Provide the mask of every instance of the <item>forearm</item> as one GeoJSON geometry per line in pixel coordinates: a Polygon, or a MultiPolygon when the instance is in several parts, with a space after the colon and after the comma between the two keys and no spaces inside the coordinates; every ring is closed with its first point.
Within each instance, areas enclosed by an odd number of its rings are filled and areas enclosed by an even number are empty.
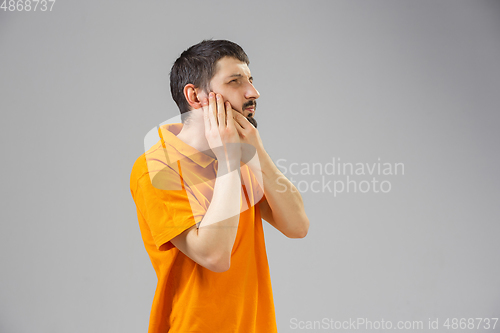
{"type": "Polygon", "coordinates": [[[309,226],[309,221],[306,215],[304,208],[303,200],[300,193],[291,181],[290,182],[276,166],[265,150],[262,148],[257,150],[260,164],[260,170],[262,177],[264,188],[264,192],[268,203],[272,211],[272,217],[277,228],[286,235],[290,235],[302,237],[307,233],[309,226]]]}
{"type": "Polygon", "coordinates": [[[197,244],[202,246],[206,256],[217,262],[223,261],[222,266],[230,265],[230,257],[236,236],[239,222],[241,189],[241,179],[239,166],[233,171],[228,173],[224,171],[224,167],[220,164],[218,170],[218,175],[216,179],[212,199],[204,217],[201,222],[197,234],[197,244]]]}

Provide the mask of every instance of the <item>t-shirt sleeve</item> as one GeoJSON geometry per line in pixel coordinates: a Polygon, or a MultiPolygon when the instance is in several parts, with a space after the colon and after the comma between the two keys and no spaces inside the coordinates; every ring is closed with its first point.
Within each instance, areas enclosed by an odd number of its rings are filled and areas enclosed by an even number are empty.
{"type": "Polygon", "coordinates": [[[155,175],[154,185],[148,174],[143,175],[138,182],[135,198],[137,207],[148,224],[152,237],[156,246],[160,250],[167,250],[172,248],[173,246],[170,240],[194,225],[200,223],[206,211],[197,200],[187,185],[182,186],[179,175],[169,171],[165,171],[155,175]],[[157,186],[160,181],[162,186],[157,186]]]}

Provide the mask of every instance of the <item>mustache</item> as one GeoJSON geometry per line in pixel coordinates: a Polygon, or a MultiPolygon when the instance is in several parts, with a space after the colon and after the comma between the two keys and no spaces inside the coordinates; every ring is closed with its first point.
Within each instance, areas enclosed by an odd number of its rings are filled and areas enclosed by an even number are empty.
{"type": "MultiPolygon", "coordinates": [[[[249,101],[243,105],[242,110],[244,110],[249,107],[253,107],[255,110],[257,105],[256,101],[249,101]]],[[[257,127],[257,121],[254,119],[252,114],[249,114],[246,118],[256,129],[257,127]]]]}
{"type": "Polygon", "coordinates": [[[256,108],[257,102],[255,101],[250,101],[246,103],[245,103],[242,108],[243,110],[249,107],[253,107],[256,108]]]}

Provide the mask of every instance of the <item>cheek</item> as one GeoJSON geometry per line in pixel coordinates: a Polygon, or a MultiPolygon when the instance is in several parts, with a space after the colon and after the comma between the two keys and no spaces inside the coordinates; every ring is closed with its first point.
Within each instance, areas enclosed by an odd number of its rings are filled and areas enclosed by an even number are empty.
{"type": "Polygon", "coordinates": [[[235,110],[241,113],[242,113],[242,105],[244,104],[237,99],[229,99],[228,97],[228,101],[231,103],[231,107],[235,110]]]}
{"type": "Polygon", "coordinates": [[[243,115],[244,116],[246,115],[242,112],[238,110],[235,110],[233,107],[233,110],[243,115]]]}
{"type": "Polygon", "coordinates": [[[219,92],[219,93],[223,96],[225,101],[229,101],[233,110],[235,110],[241,113],[242,109],[242,107],[245,101],[241,99],[241,97],[238,92],[236,92],[230,89],[224,89],[219,92]]]}

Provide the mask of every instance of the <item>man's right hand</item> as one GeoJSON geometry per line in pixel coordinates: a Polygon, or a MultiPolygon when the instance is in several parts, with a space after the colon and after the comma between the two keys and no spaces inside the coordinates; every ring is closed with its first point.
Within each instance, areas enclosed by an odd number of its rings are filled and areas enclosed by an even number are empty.
{"type": "Polygon", "coordinates": [[[210,93],[208,99],[201,100],[204,113],[205,136],[218,161],[217,177],[213,189],[213,195],[207,210],[198,227],[194,225],[172,239],[171,243],[187,256],[200,265],[215,272],[226,272],[230,267],[232,250],[234,246],[239,224],[241,199],[241,190],[240,161],[241,157],[240,138],[233,119],[233,111],[228,101],[225,106],[222,96],[210,93]],[[227,172],[237,170],[238,172],[227,172]]]}
{"type": "Polygon", "coordinates": [[[222,95],[210,92],[208,100],[206,97],[202,102],[202,105],[204,113],[205,135],[209,145],[219,162],[219,167],[225,166],[231,171],[238,169],[240,165],[241,155],[240,138],[234,122],[232,107],[228,101],[224,102],[222,95]]]}

